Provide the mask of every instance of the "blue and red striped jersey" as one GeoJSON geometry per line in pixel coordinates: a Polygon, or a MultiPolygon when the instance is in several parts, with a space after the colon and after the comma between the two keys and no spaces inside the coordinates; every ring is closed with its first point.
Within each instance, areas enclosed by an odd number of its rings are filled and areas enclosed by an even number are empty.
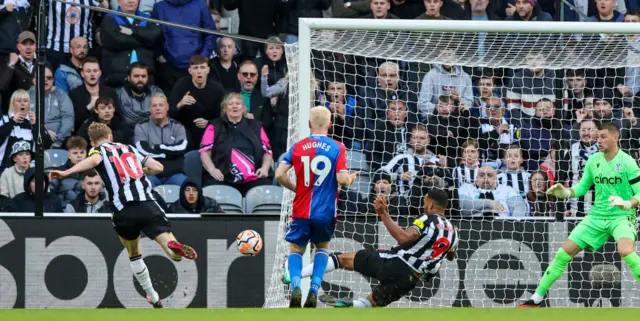
{"type": "Polygon", "coordinates": [[[310,219],[328,220],[336,217],[339,188],[337,180],[337,173],[348,171],[346,161],[346,146],[324,135],[313,135],[293,145],[285,155],[283,161],[286,164],[293,166],[296,176],[296,193],[293,203],[292,217],[310,219]]]}

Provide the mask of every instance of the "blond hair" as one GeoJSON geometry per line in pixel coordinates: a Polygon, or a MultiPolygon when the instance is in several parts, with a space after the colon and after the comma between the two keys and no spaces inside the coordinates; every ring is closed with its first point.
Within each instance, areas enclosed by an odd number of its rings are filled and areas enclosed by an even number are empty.
{"type": "Polygon", "coordinates": [[[238,99],[241,103],[244,109],[243,113],[243,117],[247,117],[247,107],[244,98],[241,94],[233,92],[228,94],[224,97],[224,98],[221,104],[221,117],[226,118],[226,113],[228,102],[232,99],[238,99]]]}
{"type": "Polygon", "coordinates": [[[317,106],[312,108],[311,108],[310,112],[309,119],[312,129],[325,129],[329,128],[331,119],[331,113],[326,107],[322,106],[317,106]]]}
{"type": "Polygon", "coordinates": [[[18,100],[27,99],[30,103],[30,97],[27,91],[21,89],[17,89],[19,90],[14,91],[10,98],[10,109],[13,110],[13,107],[16,100],[18,100]]]}
{"type": "Polygon", "coordinates": [[[111,134],[112,136],[112,132],[111,130],[106,124],[98,122],[94,122],[89,126],[88,131],[88,135],[90,139],[93,143],[96,143],[102,140],[108,139],[111,134]]]}

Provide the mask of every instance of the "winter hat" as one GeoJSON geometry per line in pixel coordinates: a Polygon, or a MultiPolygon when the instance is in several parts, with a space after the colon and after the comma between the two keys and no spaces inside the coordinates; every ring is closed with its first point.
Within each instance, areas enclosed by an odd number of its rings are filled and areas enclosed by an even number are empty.
{"type": "Polygon", "coordinates": [[[528,0],[532,7],[535,7],[537,3],[537,0],[528,0]]]}
{"type": "Polygon", "coordinates": [[[17,154],[24,151],[28,151],[31,152],[31,147],[29,142],[27,141],[22,140],[18,141],[13,144],[10,157],[12,157],[17,154]]]}

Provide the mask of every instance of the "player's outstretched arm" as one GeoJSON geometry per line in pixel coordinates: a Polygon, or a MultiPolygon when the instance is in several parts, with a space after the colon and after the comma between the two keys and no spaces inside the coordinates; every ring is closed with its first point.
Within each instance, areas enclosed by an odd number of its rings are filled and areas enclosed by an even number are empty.
{"type": "Polygon", "coordinates": [[[391,235],[401,246],[414,243],[416,241],[420,238],[420,233],[415,229],[411,227],[406,229],[403,229],[392,220],[388,212],[387,201],[384,197],[378,197],[374,202],[374,207],[376,212],[391,235]]]}
{"type": "Polygon", "coordinates": [[[275,176],[278,182],[284,187],[292,191],[292,192],[296,192],[296,183],[295,183],[291,180],[287,174],[287,173],[291,167],[291,165],[287,164],[283,162],[284,163],[280,163],[276,171],[275,176]]]}
{"type": "Polygon", "coordinates": [[[159,162],[152,158],[148,157],[144,160],[143,167],[144,165],[143,172],[148,176],[154,176],[160,174],[164,169],[163,165],[159,162]]]}
{"type": "Polygon", "coordinates": [[[352,185],[355,181],[359,173],[359,172],[350,173],[347,171],[344,171],[337,173],[337,180],[340,185],[344,186],[348,186],[352,185]]]}
{"type": "Polygon", "coordinates": [[[75,165],[69,169],[64,171],[51,171],[49,175],[50,179],[61,179],[74,174],[83,172],[93,168],[100,164],[102,161],[102,156],[97,153],[88,157],[75,165]]]}
{"type": "Polygon", "coordinates": [[[571,188],[565,188],[562,184],[558,183],[557,183],[547,190],[547,194],[555,196],[557,198],[561,199],[574,197],[575,193],[575,191],[571,188]]]}

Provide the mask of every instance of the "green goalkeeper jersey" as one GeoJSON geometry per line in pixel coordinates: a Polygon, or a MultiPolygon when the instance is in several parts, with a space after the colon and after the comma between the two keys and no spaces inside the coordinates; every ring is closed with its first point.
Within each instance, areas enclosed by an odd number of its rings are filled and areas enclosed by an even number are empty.
{"type": "Polygon", "coordinates": [[[598,152],[589,157],[582,177],[579,183],[572,187],[575,192],[576,198],[583,196],[595,184],[595,203],[587,215],[602,218],[607,218],[623,216],[636,216],[636,209],[622,210],[615,207],[610,207],[608,199],[612,196],[618,196],[625,200],[629,200],[633,197],[640,201],[640,170],[634,158],[620,150],[610,162],[606,160],[603,152],[598,152]]]}

